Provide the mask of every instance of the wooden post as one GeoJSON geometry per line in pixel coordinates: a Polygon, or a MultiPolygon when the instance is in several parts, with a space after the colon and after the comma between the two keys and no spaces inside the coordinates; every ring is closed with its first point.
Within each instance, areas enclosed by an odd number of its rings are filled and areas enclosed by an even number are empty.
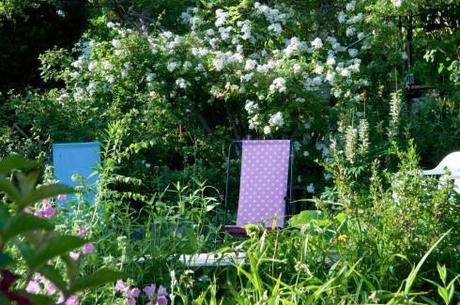
{"type": "Polygon", "coordinates": [[[413,16],[411,15],[410,14],[408,20],[409,22],[407,32],[407,46],[408,62],[407,60],[408,69],[410,70],[412,66],[413,60],[413,16]]]}

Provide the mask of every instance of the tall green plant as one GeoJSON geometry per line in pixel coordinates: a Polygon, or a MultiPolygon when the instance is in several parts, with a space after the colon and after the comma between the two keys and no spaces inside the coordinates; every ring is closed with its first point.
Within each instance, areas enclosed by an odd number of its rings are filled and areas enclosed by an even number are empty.
{"type": "Polygon", "coordinates": [[[36,273],[42,275],[55,285],[63,296],[60,304],[64,304],[67,299],[78,293],[87,289],[97,287],[108,282],[112,282],[121,277],[121,273],[103,269],[87,275],[80,275],[77,261],[73,260],[69,254],[73,250],[78,249],[89,241],[79,237],[58,233],[54,228],[54,224],[49,220],[31,214],[29,208],[36,202],[62,194],[73,193],[75,189],[59,184],[41,185],[37,186],[41,173],[39,164],[14,155],[0,161],[0,191],[7,196],[0,201],[0,263],[1,273],[0,280],[1,284],[0,299],[0,304],[9,304],[15,300],[18,305],[41,304],[55,304],[55,300],[46,295],[26,293],[23,289],[14,283],[20,278],[28,283],[36,273]],[[57,260],[62,261],[66,266],[64,274],[60,272],[56,265],[57,260]],[[20,276],[10,271],[12,267],[14,271],[25,268],[26,272],[20,276]]]}

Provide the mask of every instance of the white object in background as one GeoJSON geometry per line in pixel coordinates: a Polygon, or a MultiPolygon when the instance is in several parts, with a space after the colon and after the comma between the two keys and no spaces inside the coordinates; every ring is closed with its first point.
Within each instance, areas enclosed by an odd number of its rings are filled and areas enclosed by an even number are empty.
{"type": "Polygon", "coordinates": [[[230,253],[200,253],[192,255],[181,255],[179,259],[181,263],[189,267],[202,267],[209,266],[207,267],[216,266],[226,266],[236,264],[240,264],[244,261],[245,257],[245,253],[235,252],[230,253]]]}
{"type": "Polygon", "coordinates": [[[429,170],[424,170],[423,173],[425,175],[442,175],[446,173],[446,170],[449,170],[450,174],[450,178],[454,179],[454,189],[460,193],[460,151],[456,151],[451,153],[444,157],[440,163],[433,169],[429,170]]]}

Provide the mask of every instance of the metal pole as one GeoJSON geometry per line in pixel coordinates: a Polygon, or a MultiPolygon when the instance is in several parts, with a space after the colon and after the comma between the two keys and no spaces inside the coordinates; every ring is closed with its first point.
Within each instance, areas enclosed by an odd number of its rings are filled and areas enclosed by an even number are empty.
{"type": "Polygon", "coordinates": [[[234,144],[240,142],[238,141],[233,141],[229,146],[228,150],[227,165],[226,181],[226,185],[224,199],[224,218],[223,225],[225,226],[226,224],[228,208],[228,201],[229,185],[230,165],[232,148],[234,144]]]}

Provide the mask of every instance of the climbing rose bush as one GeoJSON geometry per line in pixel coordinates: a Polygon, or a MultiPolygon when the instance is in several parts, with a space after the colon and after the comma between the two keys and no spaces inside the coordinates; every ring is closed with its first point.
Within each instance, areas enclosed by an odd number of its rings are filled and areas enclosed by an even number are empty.
{"type": "MultiPolygon", "coordinates": [[[[192,113],[206,104],[216,108],[223,107],[230,101],[237,101],[244,110],[247,127],[254,133],[271,137],[297,129],[309,134],[313,131],[321,129],[328,114],[325,93],[330,92],[338,100],[354,103],[361,101],[360,91],[370,83],[363,75],[360,54],[370,48],[369,34],[363,28],[365,15],[358,10],[359,3],[352,1],[336,16],[340,29],[335,35],[331,32],[318,35],[314,15],[305,14],[284,4],[270,5],[249,1],[236,6],[209,3],[205,9],[190,8],[181,14],[180,21],[189,27],[191,31],[181,34],[157,29],[140,31],[128,29],[112,22],[106,23],[111,39],[105,40],[87,39],[80,44],[78,59],[72,62],[69,68],[59,75],[67,84],[66,88],[54,93],[56,100],[63,105],[70,102],[89,103],[101,110],[111,107],[142,107],[141,103],[161,103],[173,106],[179,117],[192,113]],[[124,101],[124,105],[120,104],[124,97],[130,102],[124,101]],[[134,101],[133,96],[141,97],[134,101]]],[[[44,76],[57,75],[48,70],[44,76]]]]}

